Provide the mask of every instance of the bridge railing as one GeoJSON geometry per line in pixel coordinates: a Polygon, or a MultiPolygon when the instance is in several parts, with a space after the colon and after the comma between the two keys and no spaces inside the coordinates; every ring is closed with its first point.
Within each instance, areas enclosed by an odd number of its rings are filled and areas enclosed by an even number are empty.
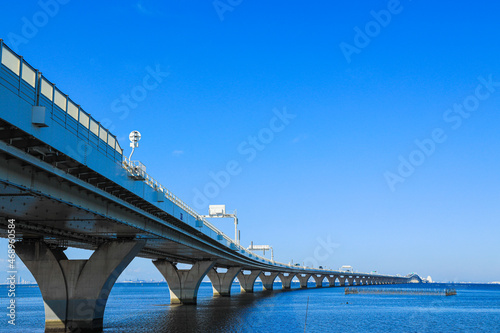
{"type": "Polygon", "coordinates": [[[53,121],[66,128],[80,138],[93,145],[106,155],[113,157],[115,161],[121,161],[123,166],[131,177],[143,181],[149,186],[159,192],[186,212],[194,217],[226,241],[228,247],[251,254],[255,258],[266,261],[270,260],[245,249],[225,235],[225,234],[203,218],[193,209],[146,172],[144,167],[140,162],[132,161],[125,157],[116,137],[86,112],[77,104],[37,70],[25,61],[11,49],[0,40],[0,82],[10,90],[32,105],[45,107],[53,121]]]}
{"type": "Polygon", "coordinates": [[[162,192],[164,196],[188,213],[197,219],[201,219],[201,218],[197,212],[176,196],[169,190],[165,187],[158,181],[149,175],[141,165],[143,164],[137,161],[133,161],[129,160],[126,156],[123,156],[123,161],[122,166],[132,178],[144,181],[146,184],[158,192],[162,192]]]}
{"type": "Polygon", "coordinates": [[[136,161],[130,161],[123,155],[123,151],[115,135],[112,134],[88,113],[86,112],[67,95],[60,90],[39,71],[33,67],[0,40],[0,83],[8,89],[33,106],[43,106],[48,110],[52,120],[73,133],[83,140],[95,146],[106,155],[110,156],[116,161],[121,164],[131,177],[143,181],[149,186],[159,192],[163,193],[164,196],[211,230],[225,241],[228,247],[246,254],[261,261],[295,269],[313,269],[309,267],[280,263],[257,254],[245,248],[230,238],[212,224],[202,217],[193,209],[146,172],[144,166],[136,161]]]}
{"type": "Polygon", "coordinates": [[[117,138],[86,112],[67,95],[65,94],[37,70],[26,62],[23,57],[18,55],[0,40],[0,68],[1,74],[0,79],[2,84],[8,89],[33,106],[40,106],[45,107],[52,121],[57,123],[94,147],[105,155],[116,161],[120,161],[123,151],[118,142],[117,138]]]}
{"type": "Polygon", "coordinates": [[[123,156],[123,167],[132,178],[139,180],[141,180],[156,191],[162,193],[168,199],[198,220],[215,233],[220,236],[226,241],[228,246],[234,250],[242,251],[249,254],[258,259],[268,262],[270,262],[288,266],[290,265],[286,264],[278,263],[255,253],[241,246],[204,218],[188,205],[175,195],[158,181],[149,175],[141,163],[137,161],[131,161],[125,156],[123,156]]]}
{"type": "Polygon", "coordinates": [[[193,209],[146,172],[144,167],[140,162],[128,160],[123,154],[123,150],[120,146],[117,138],[86,112],[77,104],[37,70],[25,61],[22,56],[18,55],[0,40],[0,83],[8,89],[20,97],[31,105],[45,107],[52,120],[73,133],[78,137],[93,145],[106,155],[113,157],[115,161],[119,161],[131,177],[143,181],[149,186],[159,192],[186,212],[194,217],[226,241],[228,246],[236,250],[243,250],[262,260],[269,260],[245,249],[234,242],[217,228],[203,218],[193,209]]]}
{"type": "Polygon", "coordinates": [[[121,161],[123,166],[131,177],[143,181],[149,186],[157,191],[162,192],[164,196],[186,212],[194,217],[219,236],[226,241],[226,245],[232,249],[240,251],[262,261],[280,264],[248,250],[238,244],[209,222],[202,217],[193,209],[146,172],[144,166],[139,162],[130,160],[123,155],[123,150],[120,146],[117,138],[86,112],[77,104],[37,70],[26,62],[22,57],[18,55],[0,40],[0,81],[3,85],[33,106],[43,106],[48,110],[52,120],[72,132],[81,139],[93,145],[105,154],[112,156],[115,161],[121,161]]]}

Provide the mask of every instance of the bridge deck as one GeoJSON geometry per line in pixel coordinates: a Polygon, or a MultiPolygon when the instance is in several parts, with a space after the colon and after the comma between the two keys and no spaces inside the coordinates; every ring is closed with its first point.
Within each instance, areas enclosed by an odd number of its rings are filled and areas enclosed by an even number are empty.
{"type": "MultiPolygon", "coordinates": [[[[106,129],[39,72],[0,41],[0,194],[1,218],[17,218],[21,234],[25,238],[42,237],[48,242],[62,245],[93,249],[107,240],[121,238],[147,239],[147,244],[138,255],[154,259],[165,258],[178,262],[192,262],[204,259],[216,260],[219,267],[241,266],[245,269],[264,269],[268,271],[318,273],[385,277],[381,274],[353,273],[293,266],[272,261],[247,250],[234,242],[147,174],[138,174],[132,163],[126,159],[116,137],[106,129]]],[[[0,224],[5,227],[5,220],[0,224]]]]}

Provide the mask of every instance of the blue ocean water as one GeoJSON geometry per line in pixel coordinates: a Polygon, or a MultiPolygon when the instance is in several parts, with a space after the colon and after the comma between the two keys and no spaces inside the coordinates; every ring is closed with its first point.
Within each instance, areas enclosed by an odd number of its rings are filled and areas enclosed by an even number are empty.
{"type": "MultiPolygon", "coordinates": [[[[344,288],[315,288],[286,291],[280,291],[281,285],[277,283],[273,292],[262,291],[258,284],[254,294],[240,294],[238,285],[233,285],[232,297],[213,298],[210,283],[201,283],[197,306],[169,306],[169,292],[166,283],[118,283],[113,288],[106,308],[103,332],[337,332],[500,332],[500,285],[460,284],[453,285],[436,284],[365,287],[370,288],[405,288],[418,289],[432,287],[442,289],[451,287],[457,290],[457,296],[391,295],[368,294],[344,295],[344,288]]],[[[44,313],[42,297],[37,286],[17,285],[17,325],[13,327],[7,323],[7,316],[3,316],[0,331],[17,332],[44,332],[44,313]]],[[[6,286],[0,286],[1,308],[5,309],[8,300],[6,286]]],[[[298,283],[291,286],[298,289],[298,283]]]]}

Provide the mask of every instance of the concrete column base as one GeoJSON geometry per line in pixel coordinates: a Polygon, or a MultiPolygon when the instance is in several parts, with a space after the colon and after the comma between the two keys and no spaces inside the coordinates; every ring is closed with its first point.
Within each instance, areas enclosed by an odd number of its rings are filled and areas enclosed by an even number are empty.
{"type": "Polygon", "coordinates": [[[68,260],[62,248],[51,248],[41,240],[34,241],[24,241],[16,243],[16,252],[35,278],[39,286],[44,301],[46,326],[45,332],[77,332],[98,331],[102,330],[104,311],[109,294],[116,280],[123,271],[144,246],[146,242],[132,241],[115,241],[102,244],[88,260],[68,260]]]}
{"type": "Polygon", "coordinates": [[[226,273],[218,273],[215,268],[210,269],[207,274],[212,284],[214,296],[230,296],[231,288],[233,282],[236,276],[241,271],[241,267],[230,267],[226,273]]]}
{"type": "Polygon", "coordinates": [[[281,273],[278,275],[282,283],[282,289],[286,290],[291,289],[291,284],[293,277],[294,279],[295,274],[291,273],[288,273],[288,275],[283,275],[286,273],[281,273]]]}
{"type": "Polygon", "coordinates": [[[254,285],[256,278],[263,272],[259,270],[254,270],[256,271],[251,271],[251,274],[245,275],[242,270],[237,276],[240,284],[241,292],[244,293],[253,293],[254,289],[254,285]]]}
{"type": "Polygon", "coordinates": [[[190,270],[180,270],[171,262],[164,260],[155,260],[153,263],[165,278],[169,287],[171,304],[197,304],[197,293],[200,285],[203,279],[210,269],[214,266],[215,262],[213,261],[199,261],[194,264],[190,270]]]}
{"type": "Polygon", "coordinates": [[[278,275],[278,273],[276,272],[270,272],[272,273],[268,276],[264,275],[266,274],[261,274],[260,276],[261,282],[262,280],[263,289],[266,290],[270,291],[274,289],[273,288],[274,281],[278,275]]]}
{"type": "Polygon", "coordinates": [[[300,288],[304,289],[308,287],[307,285],[308,281],[312,274],[298,274],[295,276],[299,279],[300,283],[300,288]]]}

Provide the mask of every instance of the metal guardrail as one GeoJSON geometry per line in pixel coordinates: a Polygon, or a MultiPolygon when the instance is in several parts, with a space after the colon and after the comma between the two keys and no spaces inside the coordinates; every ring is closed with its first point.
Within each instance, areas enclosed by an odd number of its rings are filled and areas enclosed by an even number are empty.
{"type": "Polygon", "coordinates": [[[159,182],[148,174],[142,164],[137,161],[131,161],[125,156],[123,156],[123,161],[122,166],[132,178],[143,181],[155,191],[163,193],[165,197],[194,217],[218,235],[222,236],[229,246],[233,246],[237,250],[250,254],[254,257],[269,263],[293,267],[297,268],[298,267],[287,264],[276,262],[246,249],[231,239],[211,223],[209,222],[188,205],[176,196],[159,182]]]}
{"type": "Polygon", "coordinates": [[[50,113],[54,121],[58,122],[67,129],[74,132],[79,130],[80,126],[84,128],[86,139],[90,142],[90,137],[95,136],[96,142],[101,142],[110,148],[110,152],[117,153],[118,156],[122,155],[123,151],[116,137],[104,127],[88,113],[83,110],[80,105],[75,103],[69,96],[65,94],[37,70],[11,49],[0,38],[0,70],[4,72],[2,77],[8,85],[8,88],[13,89],[22,98],[32,105],[46,107],[50,113]]]}
{"type": "MultiPolygon", "coordinates": [[[[171,201],[198,220],[202,221],[203,225],[207,227],[220,236],[226,241],[229,247],[233,247],[240,252],[249,254],[253,257],[267,263],[288,267],[292,269],[332,271],[324,268],[315,268],[304,266],[297,266],[274,261],[249,250],[241,246],[204,218],[160,183],[146,172],[143,164],[138,161],[131,161],[124,155],[122,166],[132,178],[144,181],[145,183],[156,191],[163,193],[165,197],[171,201]]],[[[339,272],[346,273],[357,276],[361,275],[366,276],[370,276],[374,274],[360,272],[338,271],[339,272]]],[[[376,274],[383,276],[382,274],[376,274]]]]}
{"type": "MultiPolygon", "coordinates": [[[[20,91],[23,84],[32,90],[31,102],[38,104],[42,95],[55,111],[56,106],[66,115],[74,119],[76,123],[83,125],[89,133],[93,132],[98,138],[122,155],[122,166],[132,178],[143,181],[149,186],[155,190],[163,193],[165,197],[194,217],[226,241],[229,247],[237,250],[243,253],[247,253],[253,257],[267,263],[288,267],[294,269],[305,269],[325,270],[327,269],[312,268],[304,266],[295,266],[291,264],[280,263],[257,254],[245,248],[238,244],[209,222],[188,205],[180,199],[146,172],[143,164],[137,161],[131,161],[125,156],[115,136],[102,126],[92,117],[66,95],[61,92],[55,85],[45,78],[42,74],[27,63],[24,59],[9,48],[0,40],[0,64],[11,72],[18,81],[18,87],[14,87],[20,91]]],[[[351,274],[361,275],[371,275],[366,273],[355,273],[351,272],[351,274]]]]}

